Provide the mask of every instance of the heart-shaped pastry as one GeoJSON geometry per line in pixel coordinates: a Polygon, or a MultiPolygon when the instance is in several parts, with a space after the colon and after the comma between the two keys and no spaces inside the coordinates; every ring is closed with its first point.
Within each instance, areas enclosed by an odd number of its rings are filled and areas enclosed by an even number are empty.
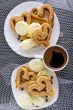
{"type": "Polygon", "coordinates": [[[43,18],[47,15],[45,14],[50,14],[48,16],[48,21],[49,23],[53,21],[54,13],[54,11],[52,7],[48,4],[43,4],[43,5],[39,7],[37,15],[40,17],[44,17],[43,18]],[[47,12],[48,13],[46,13],[46,12],[47,12]]]}
{"type": "Polygon", "coordinates": [[[31,18],[32,22],[37,22],[41,24],[48,22],[45,18],[42,18],[37,15],[39,10],[37,9],[39,8],[33,8],[31,12],[31,18]]]}
{"type": "Polygon", "coordinates": [[[16,87],[19,88],[23,88],[30,83],[30,82],[35,80],[36,78],[36,73],[35,73],[31,71],[26,67],[20,67],[17,72],[16,75],[16,87]]]}
{"type": "Polygon", "coordinates": [[[42,25],[42,29],[38,30],[36,30],[36,31],[32,33],[32,39],[38,44],[43,44],[44,46],[48,46],[48,42],[50,39],[51,34],[52,30],[52,29],[51,25],[47,23],[43,23],[42,25]]]}
{"type": "Polygon", "coordinates": [[[31,14],[31,22],[36,22],[40,24],[47,23],[49,22],[44,18],[42,18],[34,14],[31,14]]]}
{"type": "Polygon", "coordinates": [[[31,22],[31,16],[30,12],[26,12],[25,10],[25,12],[21,14],[21,17],[25,20],[23,21],[28,23],[26,24],[30,24],[31,22]]]}
{"type": "Polygon", "coordinates": [[[37,96],[35,95],[40,96],[54,96],[54,90],[52,88],[51,82],[48,77],[49,76],[43,75],[40,76],[36,78],[38,79],[35,81],[30,83],[28,87],[28,92],[32,95],[37,96]]]}
{"type": "Polygon", "coordinates": [[[44,4],[38,8],[33,8],[31,12],[33,16],[34,16],[42,20],[45,19],[43,20],[47,22],[52,26],[53,26],[54,12],[53,8],[48,4],[44,4]]]}
{"type": "MultiPolygon", "coordinates": [[[[16,32],[15,27],[16,23],[20,22],[18,21],[23,21],[24,20],[23,17],[13,16],[15,17],[11,17],[10,22],[10,26],[13,31],[16,32]]],[[[27,35],[18,35],[18,40],[22,41],[28,38],[27,35]]]]}
{"type": "Polygon", "coordinates": [[[17,24],[19,21],[23,21],[23,18],[22,17],[14,16],[12,18],[11,16],[10,22],[10,26],[13,31],[16,32],[15,29],[16,22],[17,24]]]}

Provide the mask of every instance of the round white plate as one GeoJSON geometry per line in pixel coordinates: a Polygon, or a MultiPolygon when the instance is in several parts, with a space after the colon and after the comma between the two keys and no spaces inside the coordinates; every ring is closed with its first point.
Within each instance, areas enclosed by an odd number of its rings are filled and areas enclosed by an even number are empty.
{"type": "MultiPolygon", "coordinates": [[[[25,91],[25,90],[22,91],[16,88],[16,82],[15,84],[16,74],[17,70],[22,66],[24,65],[22,65],[20,66],[13,71],[11,78],[11,85],[13,94],[16,101],[19,106],[24,109],[27,109],[24,105],[24,108],[23,106],[20,102],[21,97],[23,96],[25,100],[25,96],[24,96],[26,92],[25,91]]],[[[49,70],[50,73],[53,77],[53,84],[52,85],[55,93],[54,97],[51,98],[47,103],[42,105],[42,106],[37,108],[37,107],[32,106],[29,108],[28,109],[31,109],[29,110],[34,109],[39,109],[47,107],[51,105],[55,102],[56,102],[57,98],[58,98],[59,90],[58,80],[56,75],[55,72],[49,70]]],[[[27,103],[25,101],[22,103],[27,103]]],[[[28,64],[23,64],[26,65],[28,64]]],[[[30,105],[31,105],[31,104],[30,103],[30,105]]],[[[29,105],[28,104],[28,106],[29,106],[29,105]]]]}
{"type": "MultiPolygon", "coordinates": [[[[4,32],[5,38],[7,42],[11,49],[17,53],[18,54],[25,57],[31,57],[29,58],[37,56],[42,56],[43,50],[44,52],[45,47],[41,46],[35,47],[30,49],[26,51],[21,50],[18,45],[19,43],[19,42],[16,37],[16,35],[12,30],[10,27],[9,22],[11,17],[14,16],[19,15],[24,11],[29,11],[33,8],[36,7],[38,7],[43,4],[39,2],[35,2],[31,1],[32,2],[25,2],[20,4],[13,9],[12,10],[8,15],[5,21],[4,28],[4,32]]],[[[60,26],[59,21],[55,13],[54,14],[54,26],[52,32],[51,38],[49,42],[51,46],[52,45],[56,45],[57,42],[59,37],[60,30],[60,26]]]]}

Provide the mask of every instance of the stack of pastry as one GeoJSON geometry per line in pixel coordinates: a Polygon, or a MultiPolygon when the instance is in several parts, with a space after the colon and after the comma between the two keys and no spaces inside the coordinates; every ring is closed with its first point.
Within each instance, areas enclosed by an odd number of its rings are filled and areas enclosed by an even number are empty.
{"type": "Polygon", "coordinates": [[[41,45],[48,46],[52,31],[52,30],[54,23],[54,11],[52,7],[48,4],[44,4],[39,7],[37,8],[34,8],[28,12],[24,11],[20,16],[15,16],[11,17],[10,22],[10,26],[13,31],[18,34],[19,38],[23,43],[24,40],[24,44],[27,40],[27,42],[31,42],[29,43],[33,45],[29,47],[34,47],[35,45],[36,44],[41,45]]]}
{"type": "Polygon", "coordinates": [[[18,70],[16,74],[16,87],[20,89],[27,89],[27,91],[30,95],[35,96],[50,96],[50,97],[54,96],[54,92],[51,81],[52,81],[52,77],[51,76],[48,72],[44,67],[42,61],[39,59],[34,60],[33,58],[33,60],[29,62],[28,66],[21,66],[18,70]],[[36,69],[34,65],[35,63],[39,65],[36,66],[36,69]]]}

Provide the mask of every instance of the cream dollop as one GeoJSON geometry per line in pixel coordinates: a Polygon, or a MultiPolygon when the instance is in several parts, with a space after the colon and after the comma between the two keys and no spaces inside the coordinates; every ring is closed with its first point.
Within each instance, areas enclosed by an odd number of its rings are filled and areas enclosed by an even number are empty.
{"type": "Polygon", "coordinates": [[[23,109],[28,109],[32,107],[33,106],[32,103],[32,99],[30,95],[28,94],[29,93],[24,91],[24,94],[21,94],[21,92],[18,96],[19,103],[20,107],[25,108],[23,109]]]}
{"type": "Polygon", "coordinates": [[[43,107],[41,106],[45,105],[46,101],[45,103],[45,98],[40,96],[36,96],[38,97],[32,97],[32,102],[34,105],[35,106],[43,107]]]}
{"type": "Polygon", "coordinates": [[[32,33],[36,30],[40,29],[41,27],[42,26],[38,23],[34,22],[33,23],[29,25],[29,28],[28,37],[32,37],[32,33]]]}
{"type": "Polygon", "coordinates": [[[28,33],[29,27],[27,23],[23,21],[19,21],[15,26],[16,33],[20,35],[26,35],[28,33]]]}
{"type": "Polygon", "coordinates": [[[44,67],[43,63],[41,59],[32,59],[28,64],[29,67],[32,71],[37,72],[41,71],[44,67]]]}
{"type": "Polygon", "coordinates": [[[35,42],[33,41],[31,40],[33,39],[27,39],[25,40],[20,43],[19,42],[19,46],[22,50],[26,50],[31,48],[35,46],[35,42]]]}

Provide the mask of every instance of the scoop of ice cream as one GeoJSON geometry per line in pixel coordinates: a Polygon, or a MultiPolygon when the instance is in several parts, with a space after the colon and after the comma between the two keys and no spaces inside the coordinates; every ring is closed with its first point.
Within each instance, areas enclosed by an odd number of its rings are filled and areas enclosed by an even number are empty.
{"type": "Polygon", "coordinates": [[[15,30],[18,35],[26,35],[27,31],[28,33],[29,27],[27,23],[23,21],[19,21],[15,26],[15,30]]]}
{"type": "Polygon", "coordinates": [[[49,81],[51,79],[51,75],[49,71],[45,69],[41,70],[37,75],[38,76],[43,75],[47,75],[49,77],[49,81]]]}
{"type": "Polygon", "coordinates": [[[38,96],[36,97],[32,97],[32,102],[35,107],[43,107],[41,106],[45,105],[46,101],[45,103],[45,98],[43,97],[38,96]]]}
{"type": "Polygon", "coordinates": [[[41,59],[32,59],[28,64],[29,67],[32,71],[37,72],[41,71],[44,67],[43,63],[41,59]]]}
{"type": "Polygon", "coordinates": [[[32,103],[32,99],[28,93],[26,92],[23,93],[25,94],[20,94],[18,97],[20,107],[25,108],[23,109],[28,109],[32,107],[33,106],[32,103]]]}
{"type": "Polygon", "coordinates": [[[19,47],[23,50],[26,50],[31,48],[35,46],[35,42],[33,41],[31,40],[33,39],[27,39],[19,43],[19,47]]]}
{"type": "Polygon", "coordinates": [[[28,37],[32,37],[32,33],[36,30],[40,29],[41,27],[42,26],[38,23],[34,22],[33,23],[29,25],[29,28],[28,37]]]}
{"type": "Polygon", "coordinates": [[[21,95],[20,93],[20,98],[18,95],[19,104],[21,108],[25,109],[29,109],[29,110],[33,107],[37,107],[35,108],[39,107],[43,107],[41,106],[45,105],[46,101],[45,103],[45,98],[43,97],[39,97],[41,96],[34,97],[29,94],[27,93],[29,92],[23,92],[25,93],[21,95]]]}

